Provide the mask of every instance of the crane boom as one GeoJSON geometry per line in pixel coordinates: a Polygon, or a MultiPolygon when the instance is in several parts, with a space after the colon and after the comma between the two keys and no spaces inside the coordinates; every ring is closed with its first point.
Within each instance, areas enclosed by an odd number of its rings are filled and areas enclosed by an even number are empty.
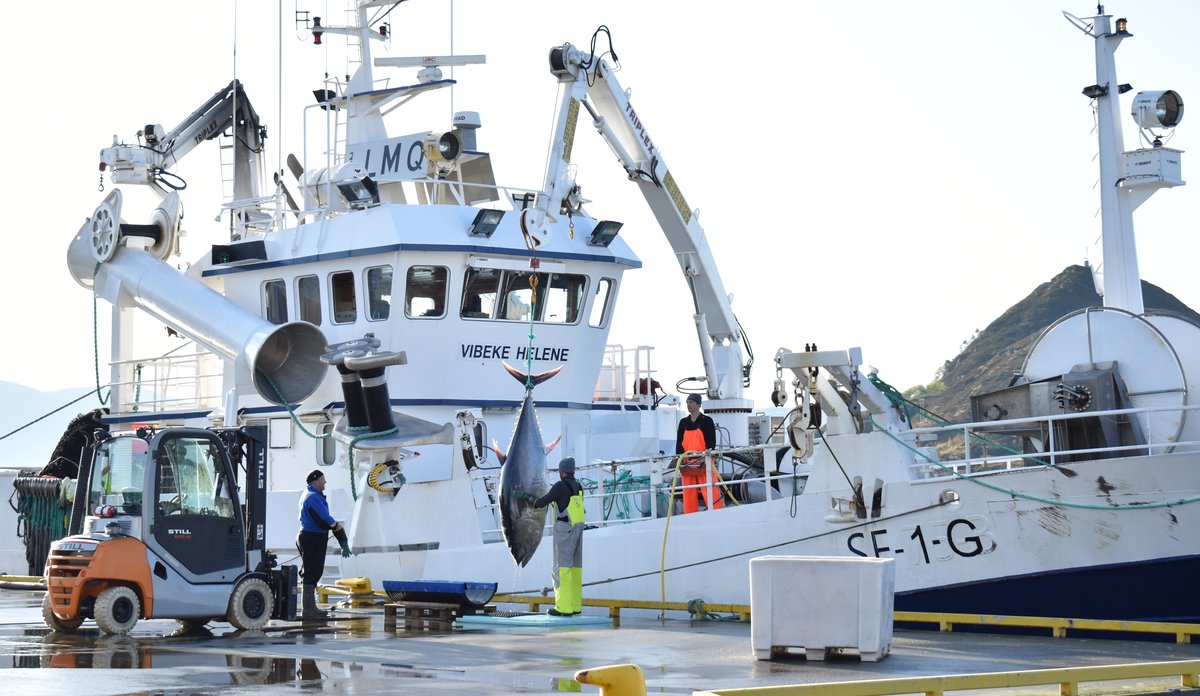
{"type": "Polygon", "coordinates": [[[561,210],[573,210],[580,198],[570,170],[572,145],[581,105],[589,114],[593,124],[620,161],[629,179],[637,184],[678,260],[696,307],[694,316],[703,357],[709,398],[741,400],[753,359],[742,365],[742,344],[745,340],[698,217],[698,211],[691,209],[629,97],[605,60],[566,44],[550,51],[550,68],[564,86],[543,189],[532,207],[522,213],[522,223],[530,248],[538,245],[561,210]]]}
{"type": "Polygon", "coordinates": [[[164,132],[161,126],[147,125],[141,134],[146,144],[132,145],[117,143],[101,151],[101,164],[110,171],[113,184],[141,184],[157,186],[162,174],[201,143],[232,130],[233,142],[233,200],[256,199],[261,189],[259,158],[265,137],[265,131],[240,82],[236,80],[219,90],[202,105],[169,132],[164,132]]]}

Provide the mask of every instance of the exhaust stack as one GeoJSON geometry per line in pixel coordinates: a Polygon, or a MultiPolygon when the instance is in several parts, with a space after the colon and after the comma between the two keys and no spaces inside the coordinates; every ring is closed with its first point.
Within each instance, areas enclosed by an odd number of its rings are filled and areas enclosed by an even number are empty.
{"type": "MultiPolygon", "coordinates": [[[[192,280],[142,248],[117,244],[121,240],[120,223],[121,192],[115,189],[81,228],[68,249],[68,267],[76,282],[118,307],[138,307],[209,350],[248,368],[258,394],[273,404],[298,403],[317,390],[328,368],[319,360],[327,341],[319,328],[304,321],[276,325],[240,307],[198,281],[192,280]]],[[[170,211],[173,204],[171,195],[151,218],[159,226],[177,225],[179,216],[170,211]]],[[[174,236],[176,229],[162,229],[162,236],[174,236]]]]}

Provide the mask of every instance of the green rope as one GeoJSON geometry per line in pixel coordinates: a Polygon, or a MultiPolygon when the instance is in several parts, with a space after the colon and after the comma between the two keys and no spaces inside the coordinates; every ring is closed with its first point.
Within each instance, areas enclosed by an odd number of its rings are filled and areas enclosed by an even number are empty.
{"type": "Polygon", "coordinates": [[[537,293],[538,281],[536,273],[530,275],[529,283],[531,288],[531,297],[529,309],[529,342],[526,357],[526,390],[532,390],[533,386],[532,379],[532,365],[533,345],[535,337],[534,330],[534,321],[535,309],[537,301],[537,293]]]}
{"type": "Polygon", "coordinates": [[[923,452],[911,446],[886,429],[878,425],[868,413],[868,418],[874,427],[901,445],[933,465],[956,477],[1007,495],[1059,507],[1100,510],[1138,510],[1169,507],[1188,504],[1200,501],[1200,496],[1156,503],[1143,503],[1123,505],[1115,504],[1103,506],[1049,499],[1022,493],[983,481],[977,477],[963,474],[931,458],[923,452]]]}
{"type": "Polygon", "coordinates": [[[95,389],[89,391],[74,399],[11,431],[1,436],[0,440],[5,439],[12,435],[23,430],[66,408],[71,405],[80,401],[96,393],[95,389]]]}
{"type": "Polygon", "coordinates": [[[694,618],[702,620],[740,620],[737,615],[723,616],[707,610],[703,600],[697,598],[688,601],[687,606],[687,610],[694,618]]]}
{"type": "Polygon", "coordinates": [[[143,364],[139,363],[135,366],[134,373],[134,384],[133,405],[133,409],[136,413],[140,400],[140,396],[142,385],[142,378],[143,364]]]}
{"type": "MultiPolygon", "coordinates": [[[[288,402],[275,384],[266,373],[259,370],[258,374],[263,377],[270,386],[278,398],[280,404],[284,406],[292,420],[299,428],[303,433],[313,439],[325,439],[330,437],[333,431],[321,434],[315,434],[309,431],[299,419],[296,415],[294,407],[288,402]]],[[[348,428],[352,430],[360,428],[348,428]]]]}
{"type": "MultiPolygon", "coordinates": [[[[348,463],[352,496],[353,500],[358,500],[356,481],[354,473],[354,448],[359,441],[367,439],[376,438],[396,433],[399,429],[394,426],[388,430],[376,432],[365,432],[354,437],[348,445],[348,463]]],[[[314,439],[322,439],[329,438],[333,431],[321,434],[315,434],[309,431],[298,418],[292,405],[288,403],[274,383],[265,373],[259,371],[260,375],[266,380],[278,397],[280,402],[287,410],[291,418],[304,434],[314,439]]],[[[363,431],[368,430],[368,426],[348,426],[347,431],[363,431]]]]}
{"type": "Polygon", "coordinates": [[[638,493],[644,488],[649,489],[650,477],[646,476],[635,476],[627,469],[621,468],[614,479],[607,479],[602,482],[605,495],[603,506],[603,519],[608,521],[613,509],[617,510],[616,519],[632,519],[630,501],[630,497],[634,500],[632,508],[636,510],[639,518],[648,515],[650,511],[641,507],[637,497],[630,495],[638,493]]]}

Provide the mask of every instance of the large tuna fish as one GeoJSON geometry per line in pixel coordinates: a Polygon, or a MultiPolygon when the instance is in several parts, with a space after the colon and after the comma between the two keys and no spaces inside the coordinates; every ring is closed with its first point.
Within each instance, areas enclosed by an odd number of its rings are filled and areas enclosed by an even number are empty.
{"type": "Polygon", "coordinates": [[[545,445],[538,423],[532,396],[533,387],[561,372],[562,366],[539,374],[527,375],[505,363],[505,369],[526,386],[526,392],[512,434],[507,453],[502,453],[493,441],[493,448],[501,463],[499,498],[503,535],[515,561],[523,568],[532,558],[542,538],[545,524],[546,508],[536,509],[530,500],[518,500],[514,492],[519,489],[531,496],[540,497],[549,490],[546,480],[546,456],[560,440],[545,445]]]}

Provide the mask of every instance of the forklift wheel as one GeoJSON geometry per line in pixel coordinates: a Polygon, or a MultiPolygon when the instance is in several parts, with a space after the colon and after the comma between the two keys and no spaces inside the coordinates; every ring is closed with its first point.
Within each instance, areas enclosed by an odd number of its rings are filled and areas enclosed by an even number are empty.
{"type": "Polygon", "coordinates": [[[127,634],[138,621],[141,611],[140,601],[136,593],[131,588],[124,586],[111,586],[101,591],[97,597],[94,607],[94,617],[99,628],[106,633],[121,635],[127,634]]]}
{"type": "Polygon", "coordinates": [[[42,608],[42,616],[47,626],[56,631],[67,633],[74,633],[85,620],[81,617],[69,620],[65,620],[58,617],[53,612],[51,608],[51,601],[48,593],[43,599],[42,608]]]}
{"type": "Polygon", "coordinates": [[[273,602],[273,595],[267,583],[259,578],[247,578],[238,585],[230,598],[227,615],[227,620],[238,629],[255,630],[265,627],[271,617],[273,602]]]}

